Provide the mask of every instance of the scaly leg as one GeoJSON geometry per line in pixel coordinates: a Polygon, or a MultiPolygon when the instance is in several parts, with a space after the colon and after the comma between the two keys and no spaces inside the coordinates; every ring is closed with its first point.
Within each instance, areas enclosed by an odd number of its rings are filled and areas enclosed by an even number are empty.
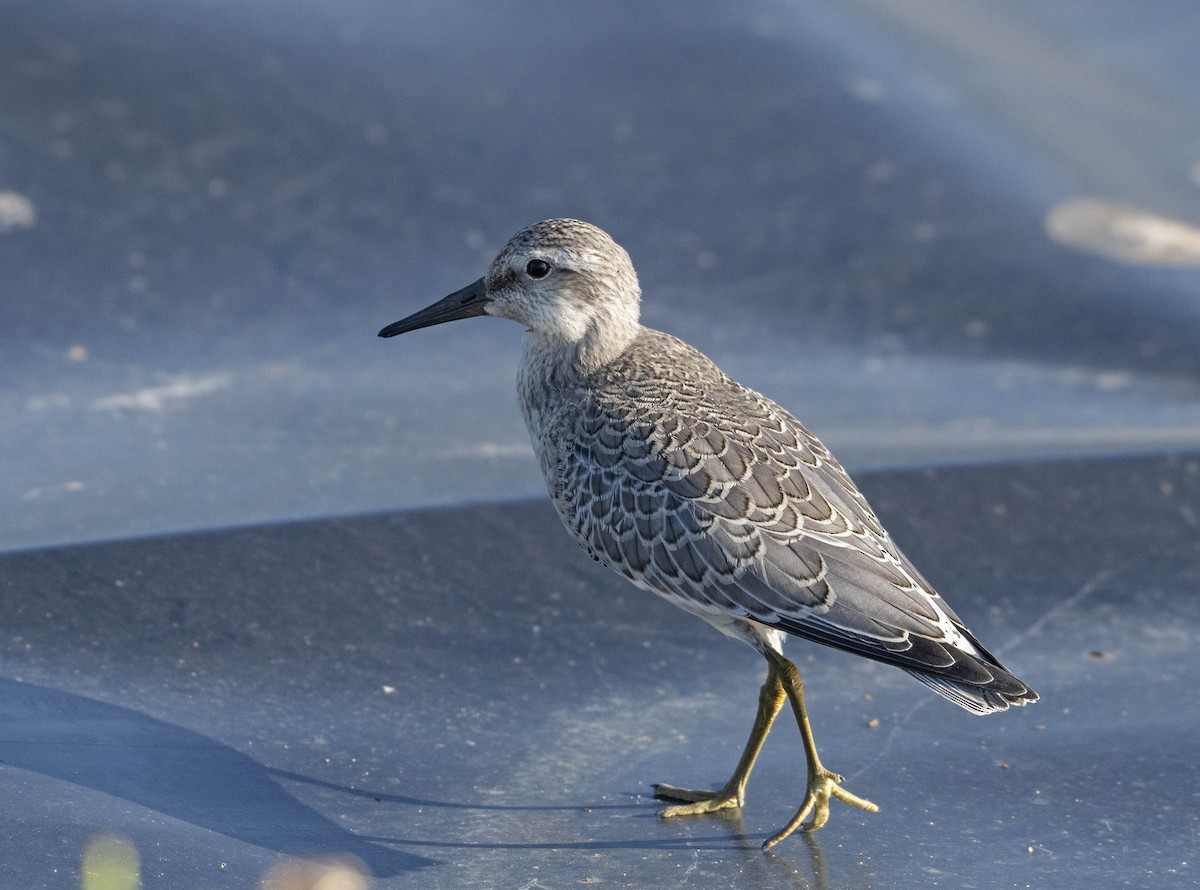
{"type": "Polygon", "coordinates": [[[664,784],[653,785],[656,799],[686,801],[664,808],[659,814],[663,817],[712,813],[725,808],[741,808],[744,804],[746,784],[757,757],[774,720],[787,696],[775,664],[769,661],[768,675],[761,689],[758,707],[752,730],[735,771],[722,789],[716,791],[683,789],[664,784]]]}
{"type": "Polygon", "coordinates": [[[793,663],[778,653],[769,650],[765,654],[791,703],[802,737],[808,764],[808,778],[805,798],[800,808],[787,825],[763,844],[765,850],[789,836],[812,812],[812,820],[804,829],[811,831],[821,828],[829,819],[829,803],[831,797],[869,812],[878,812],[878,806],[841,788],[842,777],[826,769],[820,762],[804,703],[803,684],[798,670],[793,663]]]}

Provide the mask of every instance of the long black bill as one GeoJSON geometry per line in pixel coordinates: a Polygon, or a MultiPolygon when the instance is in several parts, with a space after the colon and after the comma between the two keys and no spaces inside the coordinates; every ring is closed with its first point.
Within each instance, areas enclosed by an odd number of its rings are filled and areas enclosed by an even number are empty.
{"type": "Polygon", "coordinates": [[[407,317],[385,327],[379,332],[378,336],[387,338],[418,329],[460,319],[486,314],[486,307],[490,301],[487,295],[484,280],[481,278],[466,287],[407,317]]]}

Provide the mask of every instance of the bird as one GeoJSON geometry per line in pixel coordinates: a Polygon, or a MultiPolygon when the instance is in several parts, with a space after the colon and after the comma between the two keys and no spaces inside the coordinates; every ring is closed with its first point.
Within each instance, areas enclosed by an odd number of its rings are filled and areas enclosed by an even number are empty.
{"type": "Polygon", "coordinates": [[[756,650],[768,663],[751,732],[731,778],[718,790],[694,790],[663,784],[653,786],[656,799],[674,802],[660,812],[667,818],[743,808],[747,783],[766,736],[785,703],[789,704],[800,731],[808,768],[805,795],[793,818],[762,845],[771,848],[801,826],[812,831],[827,824],[831,799],[874,813],[879,807],[844,788],[845,779],[823,766],[814,741],[799,670],[782,652],[787,636],[805,638],[901,668],[950,701],[977,715],[1035,702],[1039,695],[1005,668],[978,640],[892,540],[862,493],[826,447],[781,405],[728,377],[692,345],[640,323],[641,288],[630,255],[601,228],[575,219],[547,219],[513,235],[480,280],[380,330],[385,338],[452,321],[483,315],[514,320],[525,327],[517,384],[522,412],[554,506],[570,534],[595,560],[756,650]]]}

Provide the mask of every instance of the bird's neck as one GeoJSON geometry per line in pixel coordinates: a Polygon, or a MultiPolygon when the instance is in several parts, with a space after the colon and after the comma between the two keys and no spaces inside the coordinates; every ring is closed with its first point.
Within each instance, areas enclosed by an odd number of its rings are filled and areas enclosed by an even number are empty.
{"type": "Polygon", "coordinates": [[[526,332],[524,350],[526,363],[532,371],[536,368],[542,370],[540,376],[585,376],[596,371],[618,358],[634,340],[641,328],[636,313],[627,311],[622,307],[615,307],[611,310],[600,310],[564,337],[562,329],[548,333],[531,329],[526,332]]]}
{"type": "Polygon", "coordinates": [[[586,330],[585,335],[575,343],[572,358],[575,368],[582,374],[593,373],[616,359],[626,350],[636,337],[641,327],[636,314],[630,314],[620,310],[598,316],[586,330]]]}
{"type": "Polygon", "coordinates": [[[559,413],[573,404],[581,388],[587,389],[589,377],[620,356],[636,338],[642,326],[635,320],[615,328],[609,325],[602,331],[590,329],[579,339],[569,340],[528,329],[524,339],[522,360],[518,375],[518,390],[525,421],[536,446],[554,426],[559,413]]]}

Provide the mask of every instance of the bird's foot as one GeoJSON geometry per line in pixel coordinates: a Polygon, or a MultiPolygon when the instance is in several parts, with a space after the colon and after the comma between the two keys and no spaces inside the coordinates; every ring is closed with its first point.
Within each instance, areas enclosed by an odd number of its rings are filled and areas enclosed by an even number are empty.
{"type": "Polygon", "coordinates": [[[665,784],[653,784],[654,797],[659,800],[671,800],[683,802],[665,807],[660,813],[660,817],[667,818],[714,813],[724,809],[742,807],[745,801],[736,789],[724,788],[717,791],[684,789],[665,784]]]}
{"type": "Polygon", "coordinates": [[[842,777],[819,766],[818,769],[810,773],[805,797],[801,807],[786,826],[764,842],[763,848],[768,849],[783,840],[796,830],[811,813],[811,821],[804,827],[806,831],[814,831],[825,825],[829,817],[829,806],[831,798],[872,813],[879,811],[878,806],[868,800],[855,796],[841,787],[842,777]]]}

